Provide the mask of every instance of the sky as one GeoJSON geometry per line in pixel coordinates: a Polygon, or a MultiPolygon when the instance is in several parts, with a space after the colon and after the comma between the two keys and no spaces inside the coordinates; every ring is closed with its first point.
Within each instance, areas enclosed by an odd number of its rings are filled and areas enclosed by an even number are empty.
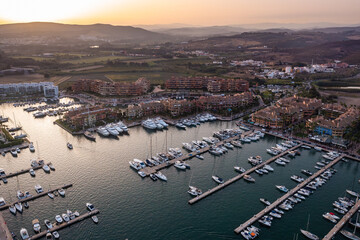
{"type": "Polygon", "coordinates": [[[228,25],[266,23],[303,23],[326,22],[340,24],[360,24],[360,0],[244,0],[123,0],[0,0],[0,23],[30,22],[43,21],[78,24],[106,23],[116,25],[137,25],[168,24],[177,23],[208,26],[213,25],[228,25]]]}

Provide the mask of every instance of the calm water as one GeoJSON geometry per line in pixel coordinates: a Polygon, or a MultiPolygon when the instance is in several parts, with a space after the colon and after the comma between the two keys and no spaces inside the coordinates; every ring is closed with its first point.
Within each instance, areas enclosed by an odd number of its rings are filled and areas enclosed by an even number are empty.
{"type": "MultiPolygon", "coordinates": [[[[187,142],[207,136],[220,129],[235,127],[234,123],[228,122],[205,123],[200,126],[183,131],[171,127],[166,131],[150,133],[139,127],[130,129],[130,136],[124,135],[117,140],[98,137],[96,142],[92,142],[82,137],[75,137],[53,124],[54,118],[34,119],[31,113],[24,112],[21,108],[10,105],[0,105],[1,112],[12,119],[13,114],[35,144],[36,152],[32,153],[27,149],[22,151],[17,159],[8,154],[4,157],[0,156],[0,168],[4,168],[7,173],[30,167],[30,159],[41,158],[54,164],[56,171],[46,175],[42,170],[37,171],[34,179],[28,174],[9,179],[9,183],[0,185],[0,195],[7,200],[15,200],[17,189],[28,190],[34,193],[34,185],[39,184],[45,189],[72,182],[74,187],[67,189],[65,198],[58,197],[52,200],[46,196],[29,203],[30,207],[21,214],[14,216],[6,209],[3,214],[11,230],[18,234],[21,227],[25,227],[33,234],[31,222],[36,217],[43,223],[44,218],[54,220],[55,215],[63,213],[68,209],[86,213],[85,202],[92,202],[100,211],[98,226],[88,219],[60,231],[62,240],[110,239],[242,239],[241,235],[234,234],[234,229],[264,207],[258,198],[263,197],[273,201],[282,195],[274,185],[284,185],[290,189],[297,184],[289,179],[292,174],[300,174],[300,170],[304,168],[314,171],[315,162],[321,159],[321,154],[313,150],[301,150],[301,154],[285,167],[272,164],[276,172],[261,176],[252,174],[256,179],[256,184],[249,184],[241,180],[192,206],[186,202],[191,198],[187,192],[189,183],[200,188],[204,191],[217,185],[211,178],[214,173],[226,179],[236,175],[233,169],[234,164],[248,168],[247,158],[251,155],[260,155],[265,159],[270,157],[264,149],[282,140],[267,136],[258,142],[244,145],[242,149],[236,149],[221,157],[214,157],[208,153],[204,154],[205,160],[194,159],[190,161],[191,170],[179,171],[173,167],[162,171],[168,178],[168,182],[153,182],[149,178],[141,179],[129,166],[128,161],[134,158],[143,159],[150,155],[150,141],[152,137],[152,153],[164,151],[166,147],[180,147],[182,142],[187,142]],[[66,144],[69,140],[74,146],[73,150],[67,149],[66,144]]],[[[309,230],[322,237],[334,226],[321,217],[324,211],[332,211],[332,202],[339,196],[343,196],[347,188],[359,191],[359,163],[350,161],[349,163],[340,162],[334,167],[339,171],[328,183],[318,190],[304,202],[297,204],[293,210],[285,214],[282,219],[274,220],[271,229],[262,228],[260,239],[293,239],[295,234],[299,234],[299,228],[306,228],[307,218],[310,213],[310,225],[309,230]]],[[[339,235],[335,239],[343,239],[339,235]]],[[[300,234],[298,239],[304,239],[300,234]]]]}

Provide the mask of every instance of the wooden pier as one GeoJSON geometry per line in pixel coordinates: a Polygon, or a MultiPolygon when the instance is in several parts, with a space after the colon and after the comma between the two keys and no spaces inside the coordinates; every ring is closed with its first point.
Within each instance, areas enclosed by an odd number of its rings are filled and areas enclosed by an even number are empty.
{"type": "MultiPolygon", "coordinates": [[[[4,178],[8,179],[9,178],[17,176],[22,174],[29,173],[29,170],[31,169],[36,170],[40,169],[45,165],[43,164],[36,167],[33,167],[32,169],[32,167],[27,169],[23,169],[19,171],[0,176],[0,180],[2,180],[4,178]]],[[[51,163],[50,161],[47,165],[51,164],[51,163]]]]}
{"type": "Polygon", "coordinates": [[[47,194],[51,192],[51,193],[60,189],[65,189],[69,188],[73,186],[73,184],[68,184],[61,186],[51,190],[45,191],[41,193],[33,195],[30,197],[26,197],[28,198],[21,199],[9,204],[4,205],[0,207],[0,211],[2,211],[8,209],[10,206],[16,204],[14,203],[22,202],[20,203],[25,202],[32,201],[38,198],[45,196],[47,196],[47,194]]]}
{"type": "Polygon", "coordinates": [[[29,147],[29,142],[25,140],[22,144],[9,147],[3,148],[0,149],[0,152],[2,152],[6,153],[11,151],[11,149],[17,149],[15,148],[24,149],[29,147]]]}
{"type": "Polygon", "coordinates": [[[237,234],[238,234],[249,226],[256,222],[258,220],[263,216],[265,215],[275,208],[283,202],[288,198],[294,194],[300,189],[304,187],[310,182],[321,175],[323,172],[330,168],[342,159],[345,155],[343,154],[337,158],[332,161],[328,164],[319,170],[319,171],[312,175],[304,181],[300,183],[294,188],[292,189],[274,202],[258,213],[251,218],[249,220],[242,224],[233,231],[237,234]]]}
{"type": "MultiPolygon", "coordinates": [[[[53,223],[53,225],[54,227],[49,230],[49,232],[52,232],[60,230],[73,224],[74,224],[99,213],[99,210],[97,209],[94,210],[86,213],[67,222],[64,222],[60,224],[53,223]]],[[[47,230],[39,233],[30,237],[31,239],[32,240],[39,239],[46,236],[47,232],[48,234],[48,230],[47,230]]]]}
{"type": "Polygon", "coordinates": [[[329,232],[323,239],[323,240],[327,240],[334,239],[334,237],[348,221],[359,208],[360,206],[360,201],[359,199],[356,203],[343,217],[329,232]]]}
{"type": "Polygon", "coordinates": [[[251,173],[260,168],[263,168],[264,165],[269,164],[279,158],[285,155],[290,151],[292,151],[296,149],[302,145],[300,144],[297,145],[277,155],[258,165],[228,180],[222,184],[220,184],[217,186],[190,200],[187,202],[191,205],[205,198],[221,189],[222,189],[231,184],[237,181],[242,178],[243,178],[243,176],[251,174],[251,173]]]}

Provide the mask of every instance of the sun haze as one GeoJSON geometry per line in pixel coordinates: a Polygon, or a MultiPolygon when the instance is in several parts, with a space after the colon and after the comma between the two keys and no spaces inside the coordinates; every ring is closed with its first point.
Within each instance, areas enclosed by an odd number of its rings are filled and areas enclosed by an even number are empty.
{"type": "Polygon", "coordinates": [[[0,4],[0,20],[6,23],[19,22],[48,21],[70,23],[90,24],[99,22],[120,25],[149,24],[174,23],[181,23],[201,25],[249,24],[247,23],[273,22],[284,23],[329,22],[347,24],[360,24],[360,18],[358,12],[360,8],[360,0],[345,0],[341,1],[331,0],[262,0],[228,0],[224,1],[212,0],[184,0],[180,1],[158,0],[64,0],[60,1],[46,0],[2,0],[0,4]]]}

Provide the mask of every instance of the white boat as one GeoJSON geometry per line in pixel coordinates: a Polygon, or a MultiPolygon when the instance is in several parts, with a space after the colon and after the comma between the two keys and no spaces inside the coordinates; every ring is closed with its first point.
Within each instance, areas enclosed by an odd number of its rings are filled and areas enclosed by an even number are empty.
{"type": "Polygon", "coordinates": [[[191,186],[189,186],[189,188],[188,193],[193,196],[197,196],[202,194],[202,191],[198,188],[191,186]]]}
{"type": "Polygon", "coordinates": [[[23,211],[23,207],[21,202],[18,202],[14,204],[15,207],[18,212],[22,213],[23,211]]]}
{"type": "Polygon", "coordinates": [[[53,198],[55,197],[53,193],[49,192],[48,191],[48,195],[51,199],[55,199],[53,198]]]}
{"type": "Polygon", "coordinates": [[[25,228],[21,228],[20,233],[20,235],[23,240],[27,239],[31,238],[30,237],[27,230],[25,228]]]}
{"type": "Polygon", "coordinates": [[[43,192],[43,191],[42,187],[38,184],[36,186],[35,184],[35,189],[38,194],[43,192]]]}
{"type": "Polygon", "coordinates": [[[359,197],[360,195],[357,193],[353,191],[347,189],[346,192],[350,195],[354,197],[359,197]]]}
{"type": "Polygon", "coordinates": [[[11,153],[13,157],[17,157],[18,154],[17,153],[16,149],[11,149],[10,152],[11,153]]]}
{"type": "Polygon", "coordinates": [[[322,148],[317,146],[314,146],[314,149],[317,151],[322,151],[322,148]]]}
{"type": "Polygon", "coordinates": [[[159,171],[155,173],[155,176],[159,179],[163,181],[167,181],[167,177],[159,171]]]}
{"type": "Polygon", "coordinates": [[[106,128],[106,129],[110,134],[111,135],[115,137],[117,137],[119,134],[119,132],[113,127],[110,125],[108,125],[104,127],[106,128]]]}
{"type": "Polygon", "coordinates": [[[42,169],[43,167],[43,169],[46,173],[50,173],[50,167],[49,166],[45,164],[46,165],[43,165],[42,169]]]}
{"type": "Polygon", "coordinates": [[[201,155],[198,155],[194,156],[201,160],[204,160],[204,157],[201,155]]]}
{"type": "Polygon", "coordinates": [[[98,221],[97,215],[96,217],[95,215],[91,217],[94,223],[98,223],[99,219],[98,221]]]}
{"type": "Polygon", "coordinates": [[[32,222],[33,228],[36,233],[38,233],[42,230],[41,229],[40,223],[38,219],[34,219],[32,222]]]}
{"type": "Polygon", "coordinates": [[[95,209],[94,205],[90,203],[86,203],[86,206],[89,211],[91,211],[95,210],[95,209]]]}
{"type": "Polygon", "coordinates": [[[244,177],[244,181],[245,180],[249,182],[255,182],[255,179],[253,178],[249,175],[244,175],[243,179],[244,177]]]}
{"type": "Polygon", "coordinates": [[[184,124],[183,124],[179,122],[175,124],[176,127],[180,129],[184,129],[185,131],[186,127],[184,124]]]}
{"type": "Polygon", "coordinates": [[[133,159],[133,161],[139,164],[141,168],[145,168],[146,166],[146,164],[142,161],[138,159],[133,159]]]}
{"type": "Polygon", "coordinates": [[[243,173],[247,170],[245,168],[237,166],[234,166],[235,171],[240,172],[238,173],[243,173]]]}
{"type": "Polygon", "coordinates": [[[275,185],[277,189],[279,189],[281,191],[286,193],[287,191],[288,193],[288,190],[285,186],[281,185],[275,185]]]}
{"type": "Polygon", "coordinates": [[[107,129],[103,127],[99,127],[97,130],[97,133],[101,135],[102,136],[107,137],[111,134],[107,131],[107,129]]]}
{"type": "Polygon", "coordinates": [[[67,145],[68,149],[73,149],[73,145],[71,143],[67,142],[67,145]]]}
{"type": "Polygon", "coordinates": [[[331,215],[327,214],[323,214],[322,216],[326,219],[333,223],[337,223],[337,220],[332,217],[331,215]]]}
{"type": "Polygon", "coordinates": [[[133,161],[129,161],[130,167],[131,167],[136,170],[140,170],[142,168],[139,163],[133,161]]]}
{"type": "Polygon", "coordinates": [[[309,239],[314,240],[319,240],[319,237],[312,233],[308,231],[301,229],[300,228],[301,233],[306,237],[309,239]]]}
{"type": "Polygon", "coordinates": [[[144,121],[143,120],[142,125],[143,127],[150,130],[156,130],[158,128],[157,125],[150,119],[148,119],[144,121]]]}
{"type": "Polygon", "coordinates": [[[29,171],[30,175],[34,177],[35,177],[36,174],[35,173],[34,169],[31,168],[29,171]]]}
{"type": "Polygon", "coordinates": [[[265,166],[264,164],[264,169],[266,169],[268,171],[273,172],[274,170],[271,166],[266,164],[265,166]]]}
{"type": "Polygon", "coordinates": [[[223,184],[224,182],[224,180],[218,176],[217,175],[213,175],[212,178],[213,180],[219,184],[223,184]]]}
{"type": "Polygon", "coordinates": [[[61,188],[61,189],[58,190],[59,195],[63,197],[65,197],[65,190],[61,188]]]}
{"type": "Polygon", "coordinates": [[[30,152],[35,152],[35,148],[33,144],[31,143],[30,142],[29,147],[30,152]]]}
{"type": "Polygon", "coordinates": [[[266,199],[262,198],[261,199],[260,197],[260,202],[261,202],[268,206],[272,204],[266,199]]]}
{"type": "Polygon", "coordinates": [[[52,233],[55,239],[59,239],[60,237],[59,233],[56,231],[55,231],[52,233]]]}
{"type": "Polygon", "coordinates": [[[286,163],[279,159],[275,160],[275,163],[281,166],[285,166],[286,164],[286,163]]]}
{"type": "Polygon", "coordinates": [[[351,232],[345,230],[341,230],[340,233],[345,237],[352,240],[360,240],[360,237],[356,236],[355,233],[351,233],[351,232]]]}
{"type": "Polygon", "coordinates": [[[56,222],[59,224],[63,222],[63,220],[61,216],[60,215],[56,215],[55,218],[56,222]]]}
{"type": "Polygon", "coordinates": [[[146,173],[141,171],[138,171],[138,175],[142,177],[142,178],[146,177],[146,173]]]}
{"type": "Polygon", "coordinates": [[[174,168],[175,167],[178,169],[182,170],[186,170],[186,166],[180,161],[176,161],[174,164],[174,168]]]}
{"type": "Polygon", "coordinates": [[[69,216],[68,215],[64,213],[63,215],[62,213],[62,217],[65,222],[69,222],[70,220],[69,216]]]}

